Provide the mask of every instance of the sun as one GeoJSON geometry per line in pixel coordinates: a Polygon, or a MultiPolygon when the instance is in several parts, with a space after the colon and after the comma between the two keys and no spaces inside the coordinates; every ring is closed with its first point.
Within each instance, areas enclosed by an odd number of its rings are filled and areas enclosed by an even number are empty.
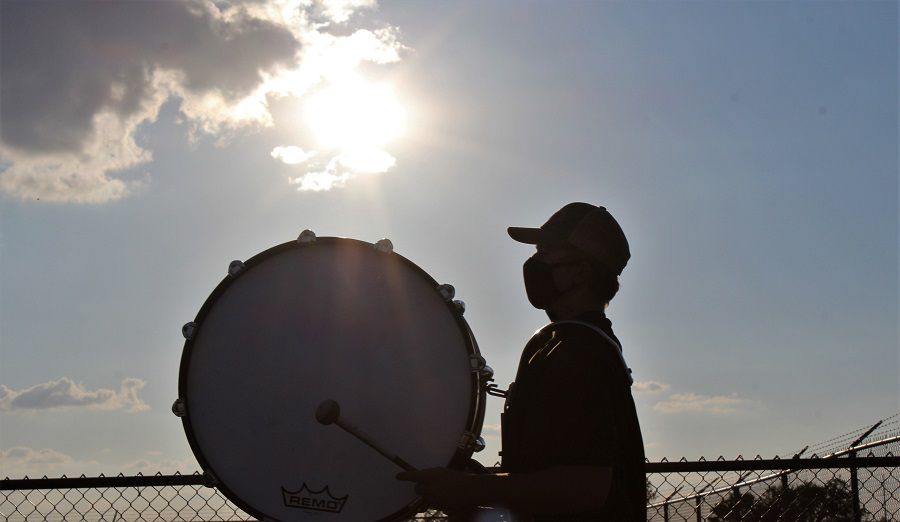
{"type": "Polygon", "coordinates": [[[309,98],[305,105],[305,120],[318,144],[321,148],[341,151],[347,153],[378,150],[403,136],[406,131],[407,121],[406,112],[390,85],[371,83],[360,77],[343,78],[339,83],[332,83],[309,98]]]}

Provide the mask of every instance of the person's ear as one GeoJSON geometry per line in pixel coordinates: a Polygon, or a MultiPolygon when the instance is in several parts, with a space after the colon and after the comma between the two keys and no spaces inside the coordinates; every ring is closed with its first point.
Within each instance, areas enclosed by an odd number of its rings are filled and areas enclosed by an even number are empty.
{"type": "Polygon", "coordinates": [[[595,275],[595,270],[592,264],[587,260],[583,260],[577,264],[578,267],[577,272],[575,275],[578,283],[582,283],[589,282],[593,280],[595,275]]]}

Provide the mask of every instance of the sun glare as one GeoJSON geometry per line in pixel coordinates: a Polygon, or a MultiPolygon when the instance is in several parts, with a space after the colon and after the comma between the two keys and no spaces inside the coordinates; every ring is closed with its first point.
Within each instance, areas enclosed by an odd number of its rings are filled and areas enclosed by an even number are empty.
{"type": "Polygon", "coordinates": [[[373,84],[360,78],[356,78],[331,85],[309,98],[305,108],[306,120],[320,146],[327,149],[335,149],[347,152],[376,150],[395,140],[403,135],[406,129],[406,112],[400,104],[391,88],[384,84],[373,84]]]}

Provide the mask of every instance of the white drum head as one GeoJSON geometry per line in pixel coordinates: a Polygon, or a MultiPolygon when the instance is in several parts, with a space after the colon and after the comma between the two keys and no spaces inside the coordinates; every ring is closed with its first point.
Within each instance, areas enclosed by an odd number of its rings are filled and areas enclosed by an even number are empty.
{"type": "Polygon", "coordinates": [[[477,350],[461,317],[438,291],[436,282],[415,265],[396,254],[380,252],[370,244],[348,239],[321,238],[310,244],[287,243],[253,257],[237,275],[226,278],[204,304],[183,353],[178,392],[186,407],[184,426],[194,452],[206,472],[214,476],[221,491],[244,510],[262,519],[360,521],[393,520],[413,513],[417,499],[412,484],[394,480],[400,468],[335,425],[319,425],[314,416],[317,406],[328,398],[340,403],[341,416],[417,468],[446,466],[459,457],[458,444],[464,432],[480,428],[478,386],[468,360],[477,350]]]}

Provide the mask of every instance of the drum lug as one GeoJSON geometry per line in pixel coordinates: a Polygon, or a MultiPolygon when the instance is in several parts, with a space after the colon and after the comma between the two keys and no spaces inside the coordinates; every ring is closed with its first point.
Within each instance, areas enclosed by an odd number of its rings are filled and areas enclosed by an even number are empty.
{"type": "Polygon", "coordinates": [[[234,260],[229,264],[228,271],[228,275],[234,277],[244,269],[244,263],[239,260],[234,260]]]}
{"type": "Polygon", "coordinates": [[[376,250],[386,253],[393,253],[393,245],[391,241],[387,238],[383,238],[376,242],[374,246],[376,250]]]}
{"type": "Polygon", "coordinates": [[[196,322],[189,322],[184,324],[182,328],[182,333],[183,337],[187,340],[192,340],[196,327],[196,322]]]}
{"type": "Polygon", "coordinates": [[[469,355],[470,367],[472,371],[480,374],[486,366],[486,362],[485,358],[477,354],[469,355]]]}
{"type": "Polygon", "coordinates": [[[455,289],[453,285],[447,284],[443,284],[438,287],[439,292],[446,301],[451,301],[455,296],[455,289]]]}
{"type": "Polygon", "coordinates": [[[464,432],[461,437],[458,446],[461,449],[472,452],[479,452],[485,449],[486,444],[483,438],[471,432],[464,432]]]}
{"type": "Polygon", "coordinates": [[[470,367],[472,372],[477,374],[483,383],[491,382],[493,380],[494,370],[490,366],[486,364],[486,360],[481,355],[470,355],[470,367]]]}
{"type": "Polygon", "coordinates": [[[466,309],[465,304],[463,301],[459,300],[454,300],[453,303],[457,311],[460,315],[464,314],[466,309]]]}
{"type": "Polygon", "coordinates": [[[308,229],[304,229],[297,238],[297,242],[301,244],[310,244],[316,242],[316,234],[312,231],[308,229]]]}
{"type": "Polygon", "coordinates": [[[173,403],[171,409],[174,415],[178,417],[184,417],[187,415],[185,399],[181,398],[177,398],[173,403]]]}
{"type": "Polygon", "coordinates": [[[203,485],[206,487],[214,488],[218,486],[220,482],[216,476],[211,472],[207,470],[203,470],[203,485]]]}

